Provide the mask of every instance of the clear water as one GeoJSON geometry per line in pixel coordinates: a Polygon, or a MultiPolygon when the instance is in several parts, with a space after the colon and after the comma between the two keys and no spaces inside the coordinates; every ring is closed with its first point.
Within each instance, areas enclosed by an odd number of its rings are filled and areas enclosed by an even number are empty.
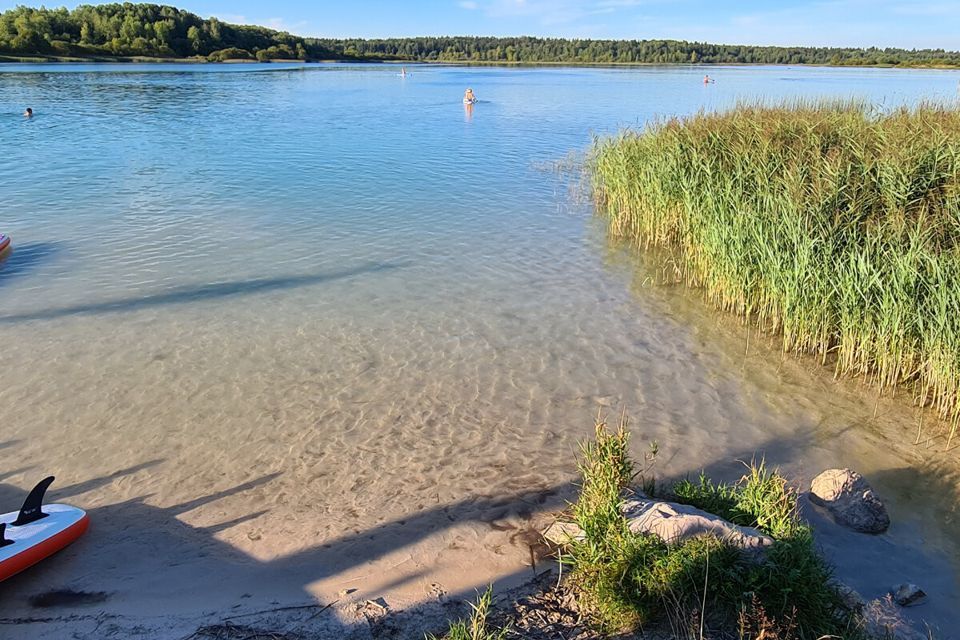
{"type": "MultiPolygon", "coordinates": [[[[576,442],[590,435],[597,410],[630,412],[638,454],[652,438],[661,442],[660,473],[678,475],[708,467],[728,477],[757,450],[803,479],[834,464],[859,467],[889,495],[903,540],[924,529],[927,547],[956,561],[951,532],[956,477],[932,426],[914,449],[916,417],[907,403],[877,399],[853,383],[838,383],[814,364],[784,360],[765,342],[702,305],[695,294],[644,284],[655,271],[627,251],[610,245],[574,178],[557,170],[582,154],[595,136],[667,115],[724,108],[742,100],[835,96],[860,98],[882,106],[955,99],[958,73],[936,71],[710,67],[717,84],[703,86],[703,69],[662,67],[623,69],[411,67],[405,79],[391,66],[0,65],[0,231],[13,236],[15,250],[1,265],[0,469],[10,486],[27,486],[39,473],[56,472],[64,484],[88,482],[73,500],[93,509],[136,500],[164,509],[254,482],[229,498],[177,514],[189,525],[236,522],[217,530],[217,539],[262,561],[288,557],[450,504],[480,531],[465,544],[469,555],[510,546],[501,528],[486,526],[505,519],[519,529],[568,494],[576,442]],[[471,109],[460,102],[467,85],[481,98],[471,109]],[[527,493],[541,496],[531,507],[512,507],[527,493]]],[[[433,560],[422,554],[418,568],[429,575],[433,560]]],[[[938,554],[922,561],[943,567],[938,554]]]]}

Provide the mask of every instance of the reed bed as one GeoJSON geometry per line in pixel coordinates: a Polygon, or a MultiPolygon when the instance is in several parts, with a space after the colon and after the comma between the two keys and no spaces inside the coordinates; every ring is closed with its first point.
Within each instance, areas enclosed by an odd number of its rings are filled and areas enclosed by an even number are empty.
{"type": "Polygon", "coordinates": [[[882,112],[857,102],[800,102],[774,106],[742,105],[724,113],[660,120],[641,131],[629,131],[595,142],[591,160],[595,198],[613,233],[648,246],[670,248],[678,280],[703,289],[714,305],[755,321],[763,330],[782,335],[784,351],[816,354],[825,362],[834,361],[837,375],[863,376],[882,391],[906,384],[921,406],[930,406],[951,422],[950,439],[956,434],[960,414],[960,108],[931,104],[882,112]]]}

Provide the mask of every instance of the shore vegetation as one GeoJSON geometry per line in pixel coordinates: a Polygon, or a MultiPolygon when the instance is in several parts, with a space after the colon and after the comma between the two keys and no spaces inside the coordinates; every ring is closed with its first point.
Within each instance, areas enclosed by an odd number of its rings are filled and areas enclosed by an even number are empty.
{"type": "Polygon", "coordinates": [[[734,485],[716,484],[702,475],[698,482],[682,481],[672,486],[669,497],[762,531],[775,540],[759,563],[710,535],[700,536],[671,545],[652,535],[630,532],[621,510],[622,499],[635,481],[635,467],[629,455],[629,438],[624,422],[614,431],[601,422],[597,425],[595,441],[583,445],[580,456],[581,492],[572,516],[584,533],[584,540],[573,545],[566,560],[574,570],[571,579],[581,591],[584,607],[593,612],[600,626],[610,632],[634,629],[668,620],[678,637],[698,637],[704,627],[740,629],[741,637],[765,636],[814,640],[829,634],[852,639],[860,636],[856,621],[832,583],[832,571],[816,550],[811,529],[798,517],[796,492],[781,475],[761,462],[750,464],[744,476],[734,485]]]}
{"type": "Polygon", "coordinates": [[[318,41],[324,46],[345,56],[387,60],[410,60],[431,62],[613,64],[753,64],[914,67],[960,67],[960,52],[941,50],[910,50],[887,48],[790,47],[716,44],[675,40],[610,40],[516,37],[477,37],[459,36],[376,39],[323,39],[318,41]]]}
{"type": "Polygon", "coordinates": [[[676,280],[701,289],[716,306],[738,314],[772,334],[782,336],[783,351],[815,354],[825,363],[831,363],[838,376],[860,376],[883,390],[908,387],[919,405],[931,407],[950,422],[949,438],[955,435],[960,417],[960,108],[932,105],[883,111],[858,103],[802,102],[778,106],[740,106],[728,112],[659,120],[640,130],[597,141],[591,158],[595,197],[612,233],[642,247],[664,248],[676,280]]]}
{"type": "MultiPolygon", "coordinates": [[[[747,465],[743,476],[733,484],[716,483],[704,475],[695,480],[684,480],[665,486],[658,497],[693,506],[743,526],[756,528],[773,540],[759,555],[733,547],[709,533],[670,543],[653,534],[631,531],[623,510],[625,500],[635,492],[651,490],[657,449],[651,449],[639,470],[630,452],[630,439],[624,418],[615,430],[598,420],[594,439],[582,444],[578,461],[580,495],[567,514],[581,533],[561,551],[560,560],[565,567],[563,589],[574,596],[578,612],[596,633],[590,637],[626,637],[635,633],[661,637],[700,639],[710,637],[775,640],[870,639],[857,605],[848,599],[816,547],[811,527],[799,517],[797,492],[780,473],[759,460],[747,465]]],[[[444,640],[497,639],[509,632],[489,622],[490,590],[473,606],[473,616],[453,624],[444,640]]]]}
{"type": "Polygon", "coordinates": [[[497,629],[492,626],[489,621],[493,596],[492,587],[488,587],[484,592],[478,596],[476,603],[469,603],[472,610],[467,619],[457,620],[451,624],[448,631],[440,638],[429,634],[425,640],[506,640],[510,632],[509,627],[497,629]]]}
{"type": "Polygon", "coordinates": [[[171,6],[150,4],[116,3],[95,5],[81,5],[72,10],[64,8],[52,9],[21,6],[0,13],[0,53],[9,57],[94,58],[197,58],[213,61],[232,59],[266,60],[329,59],[339,57],[316,42],[264,27],[230,24],[214,18],[204,19],[192,13],[171,6]]]}

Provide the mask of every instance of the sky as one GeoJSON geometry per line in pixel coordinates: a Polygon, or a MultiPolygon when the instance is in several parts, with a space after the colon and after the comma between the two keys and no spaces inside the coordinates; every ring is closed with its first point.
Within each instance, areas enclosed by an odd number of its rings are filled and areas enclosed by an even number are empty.
{"type": "MultiPolygon", "coordinates": [[[[556,37],[634,39],[665,38],[716,43],[827,46],[871,46],[960,50],[960,0],[499,0],[273,0],[269,2],[249,0],[153,0],[175,5],[206,17],[215,16],[229,22],[264,25],[305,36],[336,37],[396,37],[426,35],[526,35],[556,37]]],[[[26,0],[10,3],[0,0],[0,9],[12,8],[16,4],[34,4],[26,0]]]]}

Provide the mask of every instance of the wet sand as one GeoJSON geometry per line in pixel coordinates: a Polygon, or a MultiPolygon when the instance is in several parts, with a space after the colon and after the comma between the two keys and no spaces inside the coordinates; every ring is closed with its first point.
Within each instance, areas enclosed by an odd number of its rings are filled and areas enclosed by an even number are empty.
{"type": "MultiPolygon", "coordinates": [[[[667,479],[706,470],[715,477],[735,479],[742,461],[761,454],[803,486],[823,468],[848,465],[863,472],[889,504],[893,523],[889,534],[874,538],[847,533],[814,513],[824,547],[843,577],[870,599],[903,580],[918,582],[932,595],[928,604],[909,612],[948,630],[956,619],[956,465],[932,426],[914,446],[916,411],[902,399],[878,398],[855,381],[836,381],[813,361],[780,358],[771,341],[706,308],[696,295],[673,287],[637,286],[650,272],[623,267],[624,254],[613,252],[606,287],[597,287],[607,312],[582,307],[523,334],[511,330],[519,320],[505,308],[496,323],[466,309],[442,313],[411,308],[405,317],[356,318],[347,308],[336,320],[311,321],[287,312],[260,319],[237,301],[175,310],[92,311],[30,324],[5,350],[3,381],[0,503],[16,505],[35,478],[51,470],[59,476],[50,497],[89,509],[94,525],[87,536],[60,556],[0,586],[0,618],[55,619],[12,629],[53,638],[67,631],[101,638],[107,623],[119,634],[142,628],[152,637],[183,637],[187,630],[227,616],[309,603],[334,604],[323,622],[370,627],[354,605],[380,597],[395,611],[435,601],[440,592],[457,602],[492,582],[500,589],[522,585],[550,561],[537,557],[536,532],[573,497],[575,444],[590,435],[594,414],[628,409],[638,458],[652,439],[661,444],[658,474],[667,479]],[[105,601],[32,610],[27,598],[58,588],[105,595],[105,601]]],[[[364,286],[361,274],[324,282],[316,287],[338,287],[341,302],[364,286]]]]}

